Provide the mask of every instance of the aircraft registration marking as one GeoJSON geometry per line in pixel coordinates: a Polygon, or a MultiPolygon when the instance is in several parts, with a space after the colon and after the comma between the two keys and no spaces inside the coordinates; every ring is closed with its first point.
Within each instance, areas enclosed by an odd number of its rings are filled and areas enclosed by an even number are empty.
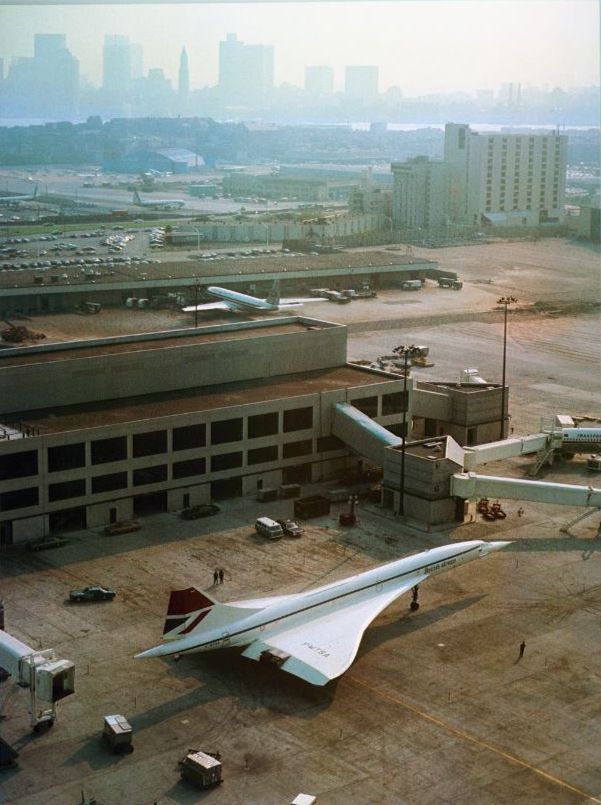
{"type": "Polygon", "coordinates": [[[302,645],[306,647],[310,650],[321,656],[326,657],[330,657],[330,653],[324,649],[311,643],[305,641],[302,645]]]}

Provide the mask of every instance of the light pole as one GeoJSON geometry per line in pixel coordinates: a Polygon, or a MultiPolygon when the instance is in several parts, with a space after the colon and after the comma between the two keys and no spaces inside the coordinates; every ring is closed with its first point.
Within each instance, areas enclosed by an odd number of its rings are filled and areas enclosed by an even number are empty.
{"type": "Polygon", "coordinates": [[[268,250],[270,243],[270,229],[269,225],[263,222],[259,222],[261,226],[263,226],[266,230],[266,247],[268,250]]]}
{"type": "Polygon", "coordinates": [[[198,326],[198,291],[199,289],[198,278],[199,277],[195,276],[194,293],[195,307],[194,316],[195,328],[199,327],[198,326]]]}
{"type": "Polygon", "coordinates": [[[382,216],[385,220],[390,222],[390,240],[391,244],[394,244],[395,238],[394,239],[393,228],[393,220],[390,216],[384,215],[382,216]]]}
{"type": "Polygon", "coordinates": [[[404,502],[405,480],[405,460],[406,440],[408,427],[407,418],[407,387],[408,367],[410,358],[418,353],[418,348],[414,345],[400,345],[391,350],[404,359],[403,404],[403,421],[402,428],[401,461],[400,488],[399,515],[404,516],[405,511],[404,502]]]}
{"type": "Polygon", "coordinates": [[[501,406],[500,429],[500,440],[505,439],[505,411],[506,389],[506,359],[507,337],[507,324],[508,306],[519,301],[514,296],[503,296],[496,303],[504,306],[503,352],[502,365],[502,383],[501,406]]]}

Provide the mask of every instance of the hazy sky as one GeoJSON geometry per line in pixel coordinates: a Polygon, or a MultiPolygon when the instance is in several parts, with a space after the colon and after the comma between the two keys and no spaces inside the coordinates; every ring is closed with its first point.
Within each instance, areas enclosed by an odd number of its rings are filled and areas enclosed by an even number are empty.
{"type": "Polygon", "coordinates": [[[123,33],[144,46],[144,67],[162,67],[169,78],[176,78],[180,47],[187,45],[192,87],[211,85],[217,81],[218,41],[231,31],[248,44],[273,44],[275,48],[275,81],[303,85],[305,65],[324,64],[334,66],[336,86],[341,89],[345,64],[374,64],[380,66],[380,91],[397,84],[406,95],[443,91],[494,88],[504,82],[567,87],[599,84],[599,5],[597,0],[390,0],[386,2],[282,3],[177,5],[7,6],[0,1],[0,56],[8,63],[12,57],[32,54],[34,32],[66,32],[69,48],[80,61],[82,73],[97,84],[101,76],[102,40],[104,33],[123,33]]]}

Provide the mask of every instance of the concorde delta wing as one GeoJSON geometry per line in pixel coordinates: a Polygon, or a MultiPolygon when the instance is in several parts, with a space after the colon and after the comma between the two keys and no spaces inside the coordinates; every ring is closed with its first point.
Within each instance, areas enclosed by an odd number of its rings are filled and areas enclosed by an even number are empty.
{"type": "Polygon", "coordinates": [[[263,639],[255,641],[243,652],[243,656],[256,660],[266,659],[272,661],[284,670],[314,685],[323,685],[344,673],[354,660],[364,632],[367,627],[377,615],[398,597],[425,579],[425,575],[380,593],[376,592],[369,598],[310,621],[305,624],[270,634],[263,639]]]}

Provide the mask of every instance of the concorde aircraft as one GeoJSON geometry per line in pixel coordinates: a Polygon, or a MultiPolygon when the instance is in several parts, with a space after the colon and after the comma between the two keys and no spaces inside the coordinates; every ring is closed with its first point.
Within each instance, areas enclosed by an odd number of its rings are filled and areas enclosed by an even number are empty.
{"type": "Polygon", "coordinates": [[[38,190],[38,186],[36,184],[33,194],[26,195],[22,195],[4,196],[0,197],[0,204],[5,204],[11,206],[16,206],[22,203],[32,201],[36,199],[38,190]]]}
{"type": "Polygon", "coordinates": [[[246,646],[243,656],[256,660],[268,661],[314,685],[324,685],[345,672],[353,662],[365,629],[390,604],[403,593],[414,589],[412,609],[417,609],[417,586],[429,577],[454,568],[507,546],[507,541],[489,542],[474,540],[433,548],[321,587],[296,594],[239,601],[222,604],[194,587],[171,592],[163,634],[165,643],[142,652],[136,657],[151,657],[192,653],[232,646],[246,646]]]}
{"type": "Polygon", "coordinates": [[[206,291],[208,295],[214,297],[220,301],[188,306],[183,308],[183,312],[219,310],[234,312],[275,312],[302,306],[306,302],[313,302],[326,301],[320,298],[294,298],[280,299],[279,290],[279,281],[275,280],[267,299],[263,299],[217,286],[209,286],[206,291]]]}
{"type": "Polygon", "coordinates": [[[145,207],[159,210],[161,209],[180,208],[184,207],[186,202],[181,199],[162,199],[142,200],[137,190],[135,191],[133,197],[133,203],[137,206],[145,207]]]}

